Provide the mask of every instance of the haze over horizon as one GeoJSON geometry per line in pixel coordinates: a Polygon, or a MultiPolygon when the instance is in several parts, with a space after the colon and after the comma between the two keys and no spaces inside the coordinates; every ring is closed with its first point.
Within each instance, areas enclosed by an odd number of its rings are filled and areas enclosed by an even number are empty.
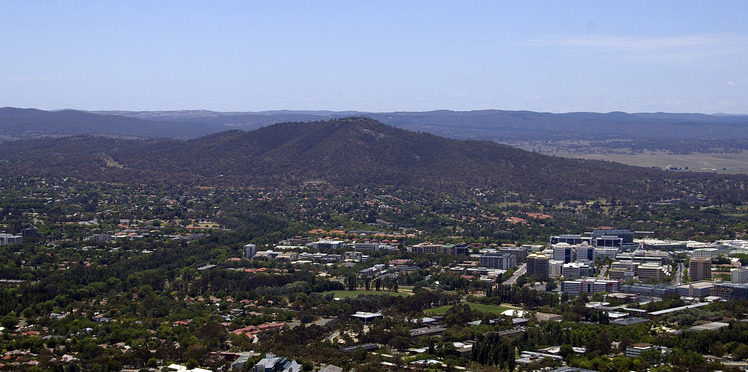
{"type": "Polygon", "coordinates": [[[209,2],[39,2],[5,2],[0,13],[0,39],[4,50],[0,65],[0,106],[58,109],[153,111],[202,109],[218,111],[319,110],[380,112],[446,110],[464,111],[490,109],[550,112],[676,112],[748,114],[748,31],[746,2],[638,1],[616,3],[595,1],[510,3],[486,1],[463,3],[441,1],[385,2],[333,1],[311,2],[293,1],[265,3],[232,1],[209,2]]]}

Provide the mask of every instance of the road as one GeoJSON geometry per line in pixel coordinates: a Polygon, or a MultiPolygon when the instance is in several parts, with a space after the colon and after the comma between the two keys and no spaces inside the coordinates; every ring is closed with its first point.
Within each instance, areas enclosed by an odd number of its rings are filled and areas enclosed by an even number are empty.
{"type": "Polygon", "coordinates": [[[504,283],[502,284],[512,285],[516,284],[516,282],[520,276],[524,275],[526,272],[526,263],[523,263],[522,265],[518,267],[514,274],[504,283]]]}
{"type": "Polygon", "coordinates": [[[605,265],[601,267],[600,272],[596,278],[601,280],[605,278],[605,273],[609,270],[610,266],[610,265],[605,266],[605,265]]]}
{"type": "Polygon", "coordinates": [[[674,281],[674,286],[678,286],[682,284],[682,278],[684,270],[684,264],[679,262],[677,271],[673,283],[674,281]]]}

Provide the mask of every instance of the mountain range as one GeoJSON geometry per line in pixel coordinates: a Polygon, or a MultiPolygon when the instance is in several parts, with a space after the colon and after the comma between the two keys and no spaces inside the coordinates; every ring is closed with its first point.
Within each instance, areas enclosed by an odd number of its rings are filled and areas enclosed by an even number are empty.
{"type": "Polygon", "coordinates": [[[663,187],[673,178],[686,178],[707,183],[714,179],[714,175],[680,174],[607,162],[545,156],[489,141],[448,139],[428,133],[408,131],[367,118],[352,117],[311,122],[293,122],[270,125],[250,131],[232,130],[188,140],[159,139],[141,140],[89,135],[10,141],[0,146],[0,173],[39,176],[75,177],[86,180],[128,183],[146,183],[227,187],[256,187],[271,188],[301,185],[310,181],[321,182],[338,187],[389,185],[399,187],[410,187],[454,194],[470,193],[477,189],[500,190],[538,198],[585,199],[603,197],[650,199],[681,196],[676,189],[663,187]]]}
{"type": "Polygon", "coordinates": [[[621,112],[601,113],[573,113],[559,114],[524,111],[487,110],[458,112],[450,111],[371,113],[351,111],[340,112],[324,111],[213,112],[204,110],[140,112],[123,111],[89,112],[71,110],[47,111],[32,109],[0,108],[0,140],[87,134],[95,134],[120,137],[191,139],[231,129],[251,130],[276,123],[317,121],[354,116],[365,116],[396,127],[418,132],[426,132],[449,138],[489,140],[498,142],[531,141],[635,139],[748,139],[748,116],[726,115],[647,113],[630,114],[621,112]]]}

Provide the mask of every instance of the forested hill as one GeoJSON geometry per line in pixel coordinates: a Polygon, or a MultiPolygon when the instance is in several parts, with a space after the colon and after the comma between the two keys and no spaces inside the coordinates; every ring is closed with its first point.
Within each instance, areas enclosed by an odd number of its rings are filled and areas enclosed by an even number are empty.
{"type": "Polygon", "coordinates": [[[477,139],[501,142],[526,141],[589,140],[629,139],[634,140],[657,140],[748,139],[748,116],[656,113],[649,114],[607,113],[572,113],[560,114],[520,111],[487,110],[458,112],[445,110],[425,112],[367,113],[320,111],[215,112],[200,110],[142,112],[115,111],[94,113],[74,110],[44,111],[33,109],[0,108],[0,141],[27,138],[54,137],[66,135],[94,134],[123,137],[191,139],[231,129],[253,130],[263,126],[286,122],[305,122],[355,116],[365,116],[399,128],[458,139],[477,139]]]}
{"type": "Polygon", "coordinates": [[[127,138],[137,137],[144,138],[156,138],[163,137],[187,139],[205,135],[219,131],[224,128],[204,123],[184,122],[168,120],[155,122],[126,116],[97,114],[82,111],[70,110],[56,111],[52,112],[34,109],[5,108],[0,108],[0,141],[7,140],[93,134],[127,138]]]}
{"type": "Polygon", "coordinates": [[[367,118],[356,117],[309,123],[282,123],[247,132],[236,130],[219,133],[188,141],[160,140],[144,141],[85,136],[7,142],[0,147],[0,171],[5,174],[72,176],[83,179],[123,182],[239,187],[270,187],[297,186],[309,181],[324,181],[336,187],[392,185],[455,193],[470,193],[477,189],[497,189],[537,197],[588,199],[592,197],[639,198],[652,199],[674,197],[673,191],[665,187],[666,178],[681,177],[697,178],[708,184],[717,176],[676,174],[606,162],[550,157],[486,141],[456,140],[399,129],[367,118]]]}
{"type": "Polygon", "coordinates": [[[325,120],[353,116],[365,116],[402,129],[427,132],[450,138],[463,139],[476,139],[496,141],[581,140],[633,139],[644,140],[678,140],[711,138],[716,139],[748,138],[748,115],[716,115],[672,113],[630,113],[618,112],[602,113],[578,112],[561,114],[527,111],[487,110],[463,111],[438,110],[425,112],[403,112],[377,113],[318,111],[277,111],[228,113],[204,111],[112,112],[116,114],[150,120],[186,121],[226,128],[234,128],[248,130],[280,122],[325,120]]]}

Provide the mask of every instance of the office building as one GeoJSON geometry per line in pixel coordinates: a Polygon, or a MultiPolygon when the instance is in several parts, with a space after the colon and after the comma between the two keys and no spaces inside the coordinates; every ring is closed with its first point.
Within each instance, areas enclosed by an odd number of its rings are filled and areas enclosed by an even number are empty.
{"type": "Polygon", "coordinates": [[[575,261],[575,247],[570,245],[566,243],[560,243],[552,247],[553,253],[552,259],[558,261],[562,261],[565,263],[569,263],[575,261]]]}
{"type": "Polygon", "coordinates": [[[21,234],[22,237],[37,237],[38,235],[38,231],[35,227],[32,226],[22,229],[21,234]]]}
{"type": "Polygon", "coordinates": [[[534,276],[539,279],[544,280],[548,279],[549,275],[549,258],[542,254],[530,254],[527,258],[527,276],[534,276]]]}
{"type": "Polygon", "coordinates": [[[517,257],[517,262],[525,262],[526,258],[528,254],[528,247],[524,246],[520,246],[522,247],[503,247],[498,250],[502,253],[512,254],[517,257]]]}
{"type": "Polygon", "coordinates": [[[319,241],[308,244],[313,248],[316,249],[342,249],[343,247],[344,242],[343,241],[333,240],[321,240],[319,241]]]}
{"type": "Polygon", "coordinates": [[[22,236],[17,236],[9,234],[1,233],[0,234],[0,246],[7,245],[22,244],[22,236]]]}
{"type": "Polygon", "coordinates": [[[551,260],[549,260],[549,277],[552,278],[557,278],[561,276],[564,263],[563,261],[551,260]]]}
{"type": "Polygon", "coordinates": [[[563,264],[562,269],[562,274],[565,279],[576,279],[586,277],[594,276],[594,267],[589,265],[588,263],[573,262],[563,264]]]}
{"type": "Polygon", "coordinates": [[[728,300],[735,300],[739,299],[748,300],[748,284],[744,283],[739,284],[737,283],[716,283],[711,289],[710,295],[717,296],[723,299],[728,300]]]}
{"type": "Polygon", "coordinates": [[[698,281],[707,279],[711,279],[711,259],[707,258],[691,258],[689,266],[689,275],[690,279],[694,281],[698,281]]]}
{"type": "Polygon", "coordinates": [[[378,243],[366,242],[362,242],[364,243],[355,243],[354,246],[354,250],[357,251],[377,251],[381,248],[380,247],[378,243]]]}
{"type": "Polygon", "coordinates": [[[648,264],[644,264],[637,267],[636,271],[636,275],[640,281],[645,281],[650,279],[661,280],[665,275],[663,267],[659,265],[648,264]]]}
{"type": "Polygon", "coordinates": [[[748,269],[744,269],[740,268],[742,269],[732,269],[731,272],[731,282],[734,283],[738,284],[743,283],[748,283],[748,269]]]}
{"type": "Polygon", "coordinates": [[[595,257],[604,258],[606,257],[612,260],[616,260],[616,256],[619,252],[619,249],[617,248],[595,247],[595,257]]]}
{"type": "Polygon", "coordinates": [[[681,285],[676,287],[677,290],[680,296],[685,297],[705,297],[710,295],[711,291],[714,286],[714,283],[710,281],[706,281],[704,282],[695,282],[681,285]]]}
{"type": "Polygon", "coordinates": [[[602,292],[612,293],[620,291],[620,282],[616,280],[585,279],[584,279],[580,280],[568,281],[561,282],[561,291],[568,294],[577,295],[583,292],[591,294],[602,292]]]}
{"type": "Polygon", "coordinates": [[[575,247],[575,261],[580,262],[590,262],[594,265],[596,257],[596,248],[586,244],[583,244],[575,247]]]}
{"type": "Polygon", "coordinates": [[[246,258],[250,258],[254,257],[257,251],[256,249],[256,245],[254,244],[245,244],[243,248],[243,257],[246,258]]]}
{"type": "Polygon", "coordinates": [[[487,268],[492,269],[498,269],[507,270],[513,268],[517,266],[517,257],[511,254],[501,253],[486,253],[480,257],[480,265],[487,268]]]}
{"type": "Polygon", "coordinates": [[[585,237],[578,235],[563,234],[556,236],[550,236],[550,244],[553,245],[561,243],[565,243],[571,245],[576,245],[581,244],[585,242],[591,245],[592,241],[592,237],[585,237]]]}
{"type": "Polygon", "coordinates": [[[698,249],[694,249],[691,253],[691,257],[694,258],[708,258],[710,259],[715,258],[719,256],[718,249],[716,248],[700,248],[698,249]]]}

